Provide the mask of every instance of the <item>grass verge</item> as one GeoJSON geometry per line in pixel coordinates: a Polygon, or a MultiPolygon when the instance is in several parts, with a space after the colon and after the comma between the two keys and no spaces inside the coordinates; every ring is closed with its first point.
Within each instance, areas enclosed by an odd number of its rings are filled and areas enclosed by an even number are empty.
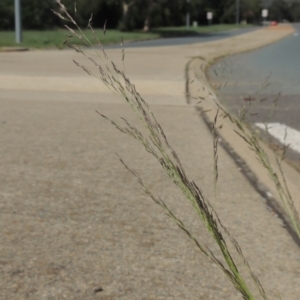
{"type": "MultiPolygon", "coordinates": [[[[107,34],[104,37],[102,29],[95,29],[95,34],[101,38],[101,42],[103,45],[120,43],[123,37],[123,42],[134,41],[140,41],[150,39],[154,39],[172,37],[194,36],[200,34],[207,34],[237,29],[236,25],[232,24],[220,24],[218,25],[192,27],[188,29],[185,27],[170,27],[156,28],[148,32],[139,31],[127,32],[122,32],[118,30],[109,30],[107,34]]],[[[50,48],[55,48],[62,49],[64,41],[66,40],[66,36],[70,34],[67,29],[60,29],[56,30],[51,30],[39,31],[27,30],[23,31],[23,40],[22,44],[15,44],[15,35],[14,31],[0,31],[0,47],[14,47],[19,46],[39,49],[50,48]]],[[[90,30],[83,30],[83,33],[91,40],[94,38],[90,30]]],[[[78,39],[74,39],[73,43],[77,45],[84,45],[83,41],[78,39]]],[[[250,25],[240,25],[239,28],[250,27],[250,25]]]]}

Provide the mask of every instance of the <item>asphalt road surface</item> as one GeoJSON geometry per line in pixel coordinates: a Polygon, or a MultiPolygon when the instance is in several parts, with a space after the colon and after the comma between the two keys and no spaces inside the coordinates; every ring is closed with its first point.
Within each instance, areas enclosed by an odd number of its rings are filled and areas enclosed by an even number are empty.
{"type": "MultiPolygon", "coordinates": [[[[261,28],[257,26],[252,26],[254,27],[243,28],[213,33],[205,33],[199,34],[195,36],[186,37],[170,38],[166,38],[158,39],[143,41],[127,43],[123,46],[126,48],[149,47],[172,46],[184,45],[189,44],[205,42],[208,42],[221,39],[228,38],[235,36],[253,31],[261,28]]],[[[111,46],[106,46],[106,48],[120,48],[120,45],[113,45],[111,46]]]]}
{"type": "Polygon", "coordinates": [[[245,105],[253,115],[249,120],[259,128],[265,130],[264,122],[268,121],[269,125],[268,127],[275,147],[280,143],[290,144],[290,149],[288,158],[293,160],[300,168],[300,54],[300,24],[293,25],[296,30],[295,34],[279,42],[251,52],[232,56],[219,61],[210,68],[207,75],[217,88],[222,85],[218,91],[220,99],[231,111],[236,113],[245,105]]]}

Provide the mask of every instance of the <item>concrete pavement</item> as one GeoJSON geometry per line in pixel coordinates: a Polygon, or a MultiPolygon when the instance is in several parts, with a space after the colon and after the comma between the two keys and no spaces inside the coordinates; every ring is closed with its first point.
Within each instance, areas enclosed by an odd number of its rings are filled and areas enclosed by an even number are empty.
{"type": "MultiPolygon", "coordinates": [[[[133,141],[117,131],[95,113],[95,109],[115,119],[122,116],[138,127],[139,123],[127,106],[72,64],[72,58],[80,59],[71,51],[33,51],[25,53],[0,53],[0,139],[0,179],[0,241],[0,299],[179,299],[241,299],[221,272],[196,250],[194,246],[141,191],[137,183],[119,163],[114,153],[120,154],[126,162],[140,173],[148,187],[165,200],[204,244],[218,251],[188,204],[151,157],[133,141]]],[[[139,91],[149,103],[186,168],[188,174],[208,195],[225,225],[240,244],[254,272],[258,275],[271,300],[280,293],[283,299],[297,299],[300,292],[300,250],[274,213],[265,204],[265,200],[255,191],[223,148],[219,147],[219,173],[218,198],[214,200],[212,154],[212,135],[193,106],[186,104],[185,67],[192,57],[199,56],[206,58],[206,62],[218,56],[237,51],[246,51],[284,37],[293,31],[287,27],[279,31],[264,30],[227,40],[200,45],[126,50],[126,72],[139,91]]],[[[209,91],[203,94],[203,87],[208,88],[203,81],[187,87],[191,96],[209,96],[209,91]]],[[[121,65],[121,51],[112,50],[107,54],[121,65]]],[[[189,76],[202,68],[194,60],[188,71],[189,76]]],[[[196,73],[201,80],[201,72],[196,73]]]]}

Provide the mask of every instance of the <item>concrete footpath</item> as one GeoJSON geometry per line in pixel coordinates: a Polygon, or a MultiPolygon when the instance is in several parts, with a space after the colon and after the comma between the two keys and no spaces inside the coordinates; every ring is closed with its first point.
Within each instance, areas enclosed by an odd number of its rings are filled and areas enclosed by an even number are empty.
{"type": "MultiPolygon", "coordinates": [[[[95,79],[89,77],[72,63],[73,58],[79,59],[78,55],[69,50],[59,51],[33,51],[18,53],[0,53],[0,295],[0,299],[81,299],[129,300],[214,299],[242,299],[219,269],[196,249],[194,245],[141,190],[135,179],[119,163],[116,152],[141,175],[148,187],[165,201],[203,243],[218,253],[217,248],[187,202],[153,159],[133,140],[117,131],[95,113],[95,109],[117,121],[121,116],[139,127],[139,122],[127,106],[95,79]]],[[[293,33],[293,29],[287,25],[272,29],[263,29],[229,39],[201,44],[173,47],[127,49],[125,60],[125,70],[139,92],[149,103],[186,169],[188,176],[196,182],[210,199],[224,224],[239,243],[254,272],[258,276],[270,299],[278,299],[278,293],[284,300],[300,299],[300,249],[275,213],[269,209],[264,198],[258,194],[235,163],[223,148],[219,147],[219,179],[217,199],[214,198],[212,134],[192,103],[188,104],[186,90],[193,96],[212,96],[201,72],[207,62],[223,55],[257,48],[285,37],[293,33]],[[199,81],[186,85],[186,76],[191,78],[195,72],[199,81]],[[198,66],[195,57],[206,59],[198,66]]],[[[121,66],[121,49],[108,51],[109,57],[121,66]]],[[[235,139],[234,150],[242,146],[242,142],[235,139]]],[[[246,147],[244,155],[248,156],[252,153],[246,147]]]]}

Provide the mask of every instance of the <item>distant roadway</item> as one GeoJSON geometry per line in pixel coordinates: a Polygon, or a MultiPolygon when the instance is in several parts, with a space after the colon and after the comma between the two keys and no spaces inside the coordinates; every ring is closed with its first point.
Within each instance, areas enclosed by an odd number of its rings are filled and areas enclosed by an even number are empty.
{"type": "Polygon", "coordinates": [[[263,100],[253,109],[254,116],[250,119],[259,128],[264,129],[262,123],[266,121],[272,109],[274,99],[281,93],[278,99],[278,103],[274,111],[275,113],[269,121],[270,125],[269,133],[274,137],[274,142],[288,143],[293,151],[290,151],[290,158],[296,160],[300,168],[300,24],[293,25],[296,30],[295,34],[273,44],[251,52],[232,56],[219,61],[211,67],[208,73],[210,80],[217,85],[227,85],[218,91],[219,97],[229,109],[235,112],[245,104],[254,103],[254,99],[263,100]],[[285,132],[287,132],[286,137],[284,141],[285,132]]]}

